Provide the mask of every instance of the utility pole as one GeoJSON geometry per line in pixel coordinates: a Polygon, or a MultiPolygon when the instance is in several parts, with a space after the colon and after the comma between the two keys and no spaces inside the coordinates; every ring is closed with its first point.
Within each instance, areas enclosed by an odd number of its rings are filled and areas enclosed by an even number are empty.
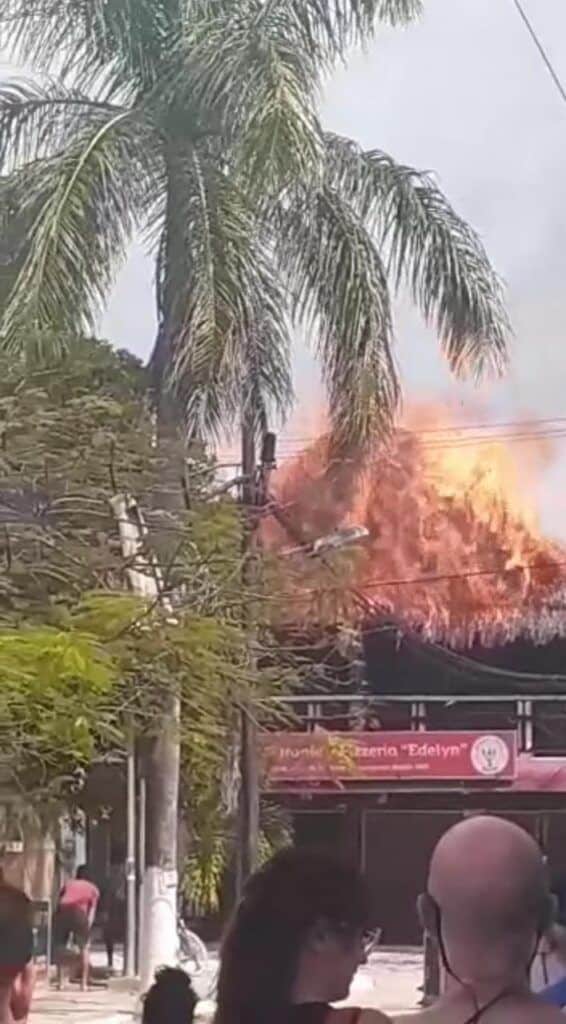
{"type": "MultiPolygon", "coordinates": [[[[276,437],[271,432],[264,435],[259,470],[256,458],[256,442],[254,426],[249,421],[244,423],[242,431],[242,501],[247,513],[247,521],[245,525],[243,582],[244,592],[248,591],[245,613],[250,654],[250,669],[253,674],[257,666],[258,617],[258,601],[256,594],[260,582],[259,533],[259,511],[267,505],[270,474],[275,467],[276,437]]],[[[240,898],[246,879],[257,868],[260,825],[260,788],[257,727],[249,707],[244,706],[240,713],[240,785],[237,830],[237,894],[240,898]]]]}
{"type": "Polygon", "coordinates": [[[134,978],[136,974],[136,947],[137,927],[136,922],[137,910],[136,831],[136,768],[134,729],[130,726],[128,740],[127,769],[127,848],[126,871],[126,921],[127,925],[126,934],[126,945],[124,963],[124,975],[129,978],[134,978]]]}
{"type": "MultiPolygon", "coordinates": [[[[163,695],[162,726],[152,745],[151,754],[146,763],[147,823],[146,861],[140,903],[140,946],[139,967],[142,993],[150,986],[157,967],[176,965],[178,950],[177,925],[177,827],[180,750],[179,738],[180,702],[178,694],[174,690],[163,695]]],[[[170,603],[163,595],[163,578],[156,560],[147,555],[144,548],[147,529],[143,515],[135,499],[128,495],[116,494],[110,502],[118,527],[123,555],[128,567],[126,571],[132,591],[152,604],[159,605],[167,616],[172,614],[170,603]]]]}

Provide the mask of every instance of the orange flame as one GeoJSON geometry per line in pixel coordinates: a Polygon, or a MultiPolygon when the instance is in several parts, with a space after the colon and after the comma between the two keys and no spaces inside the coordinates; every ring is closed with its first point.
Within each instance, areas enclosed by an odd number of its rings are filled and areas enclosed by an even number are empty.
{"type": "MultiPolygon", "coordinates": [[[[526,497],[531,477],[549,457],[548,441],[513,445],[521,433],[506,430],[504,441],[480,430],[439,429],[439,411],[416,410],[387,446],[374,454],[363,468],[354,460],[331,465],[327,441],[322,437],[301,455],[286,462],[275,476],[274,492],[295,535],[311,541],[341,526],[360,524],[371,533],[366,547],[352,562],[352,576],[342,588],[356,587],[374,607],[376,615],[392,615],[428,637],[464,647],[478,638],[486,644],[509,641],[526,632],[538,642],[566,631],[562,594],[566,550],[540,534],[536,514],[526,497]]],[[[290,544],[281,526],[265,525],[267,543],[274,548],[290,544]]]]}

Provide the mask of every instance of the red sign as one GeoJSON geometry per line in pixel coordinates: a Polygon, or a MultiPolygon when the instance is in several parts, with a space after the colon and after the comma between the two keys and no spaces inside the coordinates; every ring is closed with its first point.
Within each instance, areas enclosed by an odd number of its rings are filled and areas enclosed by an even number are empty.
{"type": "Polygon", "coordinates": [[[262,742],[264,763],[268,786],[275,789],[286,783],[339,783],[380,780],[512,781],[516,776],[517,766],[516,736],[514,732],[406,732],[332,733],[316,731],[308,733],[277,733],[265,735],[262,742]]]}

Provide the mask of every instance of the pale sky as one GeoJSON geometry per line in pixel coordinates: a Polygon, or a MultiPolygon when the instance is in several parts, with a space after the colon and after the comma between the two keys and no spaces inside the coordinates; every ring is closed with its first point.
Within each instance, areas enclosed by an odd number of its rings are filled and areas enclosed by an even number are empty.
{"type": "MultiPolygon", "coordinates": [[[[330,82],[324,104],[324,119],[328,128],[355,138],[364,146],[384,149],[401,161],[432,171],[457,209],[476,227],[508,288],[508,304],[515,332],[511,369],[505,380],[482,387],[480,394],[451,382],[432,336],[403,302],[400,306],[396,332],[406,400],[447,399],[458,405],[469,423],[520,418],[566,416],[566,290],[564,286],[566,258],[566,108],[510,0],[425,0],[425,17],[407,30],[385,31],[367,55],[353,54],[348,66],[330,82]]],[[[151,261],[137,247],[118,281],[100,331],[106,338],[143,356],[150,352],[155,324],[151,261]]],[[[527,10],[562,79],[566,83],[566,0],[523,0],[527,10]]],[[[566,439],[556,441],[555,462],[547,471],[540,490],[541,514],[546,528],[566,538],[566,439]]],[[[319,386],[315,368],[303,344],[298,344],[296,358],[299,412],[313,408],[313,392],[319,386]]],[[[297,416],[290,432],[304,434],[304,415],[297,416]]]]}

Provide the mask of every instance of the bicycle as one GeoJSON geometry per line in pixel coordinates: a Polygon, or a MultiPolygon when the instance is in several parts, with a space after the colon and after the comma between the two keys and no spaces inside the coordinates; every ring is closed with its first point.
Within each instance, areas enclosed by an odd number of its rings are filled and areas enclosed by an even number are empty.
{"type": "Polygon", "coordinates": [[[191,977],[196,977],[207,971],[209,964],[209,956],[206,946],[199,936],[188,928],[183,918],[179,915],[177,925],[177,931],[179,942],[179,963],[191,977]]]}

